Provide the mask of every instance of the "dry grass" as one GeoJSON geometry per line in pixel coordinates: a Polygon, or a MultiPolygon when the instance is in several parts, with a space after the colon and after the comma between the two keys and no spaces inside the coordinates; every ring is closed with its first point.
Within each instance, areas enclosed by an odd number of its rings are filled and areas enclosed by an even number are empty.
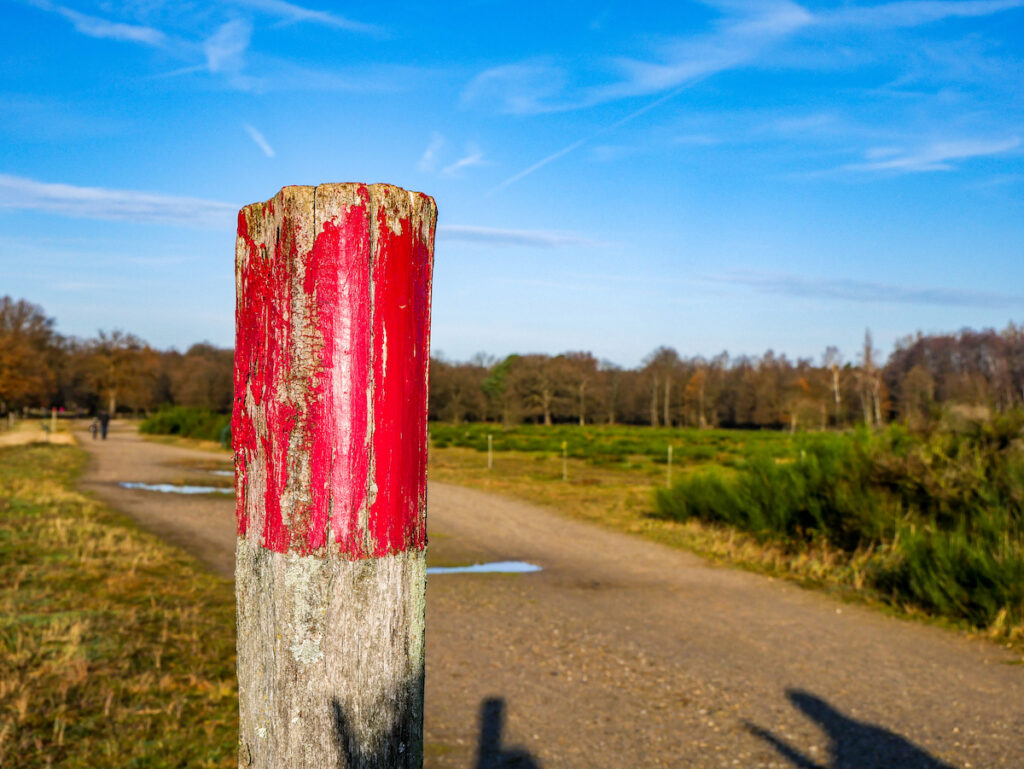
{"type": "Polygon", "coordinates": [[[37,446],[0,449],[0,767],[233,767],[237,725],[234,668],[234,609],[231,583],[209,574],[181,552],[132,526],[129,522],[73,489],[72,482],[83,461],[83,453],[71,447],[37,446]]]}
{"type": "Polygon", "coordinates": [[[209,440],[183,437],[175,435],[166,435],[138,433],[145,440],[156,443],[219,453],[229,458],[233,455],[231,449],[225,448],[218,442],[209,440]]]}

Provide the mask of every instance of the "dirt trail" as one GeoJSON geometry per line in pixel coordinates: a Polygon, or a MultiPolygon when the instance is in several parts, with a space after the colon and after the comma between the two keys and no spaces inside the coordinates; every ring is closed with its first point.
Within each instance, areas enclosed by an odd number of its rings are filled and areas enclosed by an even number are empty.
{"type": "MultiPolygon", "coordinates": [[[[833,769],[1024,767],[1024,668],[1017,657],[995,646],[946,631],[896,619],[757,575],[709,566],[695,556],[574,521],[524,503],[450,485],[431,484],[429,495],[430,562],[446,564],[479,560],[525,560],[543,566],[543,572],[518,575],[434,575],[428,585],[426,738],[428,767],[588,769],[594,767],[829,767],[833,769]]],[[[235,547],[232,499],[184,496],[120,489],[116,481],[179,481],[203,477],[175,464],[228,457],[147,442],[128,430],[115,429],[106,443],[81,440],[95,460],[82,485],[228,575],[235,547]]]]}

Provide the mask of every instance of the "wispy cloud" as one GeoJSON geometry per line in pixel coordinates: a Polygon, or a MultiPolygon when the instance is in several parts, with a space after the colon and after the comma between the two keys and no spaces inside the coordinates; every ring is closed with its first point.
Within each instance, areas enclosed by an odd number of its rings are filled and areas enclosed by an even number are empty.
{"type": "Polygon", "coordinates": [[[817,31],[836,29],[908,28],[958,17],[980,17],[1024,7],[1024,0],[964,0],[956,2],[920,0],[815,12],[789,0],[703,0],[722,14],[706,33],[682,37],[655,47],[648,58],[616,58],[609,63],[619,77],[590,87],[568,87],[569,75],[559,66],[543,59],[492,67],[473,78],[462,93],[464,102],[489,105],[504,113],[537,113],[586,108],[623,99],[655,95],[655,99],[618,121],[566,145],[502,181],[491,193],[505,188],[593,140],[664,104],[687,88],[715,74],[759,64],[773,51],[777,56],[784,44],[817,31]]]}
{"type": "MultiPolygon", "coordinates": [[[[0,174],[0,208],[40,211],[74,217],[226,230],[233,229],[240,206],[231,203],[133,190],[124,190],[44,182],[19,176],[0,174]]],[[[553,248],[580,246],[609,247],[614,245],[577,234],[556,231],[507,229],[453,224],[437,226],[437,238],[443,241],[463,241],[496,245],[553,248]]]]}
{"type": "Polygon", "coordinates": [[[42,211],[74,217],[218,229],[232,229],[239,207],[229,203],[130,190],[122,190],[43,182],[23,177],[0,174],[0,208],[42,211]]]}
{"type": "Polygon", "coordinates": [[[617,99],[661,93],[686,83],[745,64],[756,58],[767,48],[814,23],[814,16],[801,6],[786,0],[773,0],[759,3],[736,2],[710,3],[728,12],[709,34],[679,40],[661,48],[659,57],[650,61],[622,58],[614,62],[624,77],[617,82],[590,89],[582,99],[581,107],[617,99]]]}
{"type": "Polygon", "coordinates": [[[831,25],[885,28],[915,27],[952,18],[978,17],[990,15],[1004,11],[1024,7],[1024,0],[917,0],[902,2],[893,2],[870,6],[849,6],[833,12],[821,14],[817,19],[819,23],[831,25]]]}
{"type": "Polygon", "coordinates": [[[275,151],[261,132],[250,124],[246,123],[242,125],[244,129],[256,144],[269,159],[275,157],[275,151]]]}
{"type": "Polygon", "coordinates": [[[567,75],[561,68],[544,60],[533,60],[489,68],[473,78],[463,91],[463,102],[489,104],[506,113],[526,114],[577,109],[625,98],[657,94],[737,66],[754,58],[766,47],[813,22],[813,16],[804,8],[787,0],[770,0],[765,2],[731,2],[709,3],[720,8],[725,14],[710,33],[689,38],[681,38],[667,45],[659,46],[653,59],[645,60],[621,57],[610,61],[611,67],[621,75],[616,81],[567,93],[567,75]]]}
{"type": "MultiPolygon", "coordinates": [[[[241,13],[214,27],[197,32],[195,23],[183,20],[180,14],[174,17],[178,23],[175,31],[165,31],[141,24],[124,23],[87,15],[47,0],[21,0],[32,6],[60,16],[71,22],[77,32],[93,37],[144,44],[162,49],[182,65],[150,77],[160,79],[207,73],[220,78],[231,88],[243,91],[303,90],[359,92],[394,92],[406,89],[427,70],[423,68],[377,63],[355,66],[335,71],[310,68],[261,52],[252,53],[253,16],[264,15],[278,18],[281,24],[308,22],[355,33],[385,36],[383,28],[350,19],[331,12],[312,9],[282,0],[226,0],[241,13]]],[[[141,14],[138,4],[126,4],[121,12],[141,14]]]]}
{"type": "Polygon", "coordinates": [[[951,288],[902,286],[872,282],[842,279],[816,279],[784,274],[745,272],[732,272],[727,274],[703,276],[705,281],[750,287],[764,293],[806,298],[839,300],[864,303],[909,304],[974,307],[1006,307],[1019,308],[1024,306],[1024,295],[1007,294],[951,288]]]}
{"type": "Polygon", "coordinates": [[[437,234],[439,240],[476,242],[497,245],[524,246],[542,248],[551,248],[577,246],[606,247],[612,245],[575,234],[538,230],[526,230],[504,229],[464,225],[438,225],[437,234]]]}
{"type": "Polygon", "coordinates": [[[910,151],[893,147],[879,147],[868,150],[866,162],[843,165],[843,170],[866,172],[891,171],[898,172],[921,172],[954,170],[957,161],[1006,153],[1020,146],[1020,140],[1017,136],[1001,140],[981,140],[973,139],[946,141],[938,141],[910,151]]]}
{"type": "Polygon", "coordinates": [[[122,23],[84,14],[69,8],[42,0],[29,0],[29,4],[39,9],[60,15],[72,24],[76,31],[90,37],[130,42],[159,47],[166,44],[167,36],[159,30],[151,27],[122,23]]]}
{"type": "Polygon", "coordinates": [[[245,55],[251,39],[252,25],[244,19],[234,19],[223,24],[209,37],[202,43],[208,70],[215,74],[223,74],[238,83],[242,71],[245,65],[245,55]]]}
{"type": "Polygon", "coordinates": [[[432,171],[437,167],[438,159],[438,153],[444,145],[444,138],[440,133],[434,132],[427,147],[417,163],[417,169],[422,172],[428,172],[432,171]]]}
{"type": "Polygon", "coordinates": [[[305,22],[314,23],[347,31],[366,34],[381,34],[382,30],[378,26],[357,21],[325,11],[310,9],[282,0],[231,0],[234,4],[280,17],[287,23],[296,23],[305,22]]]}
{"type": "Polygon", "coordinates": [[[442,169],[442,174],[447,175],[454,175],[460,170],[464,168],[486,165],[483,152],[479,148],[474,145],[469,145],[464,156],[442,169]]]}
{"type": "Polygon", "coordinates": [[[475,104],[509,114],[535,114],[566,109],[567,105],[559,103],[566,84],[565,71],[544,60],[529,60],[486,69],[475,76],[462,91],[461,100],[464,105],[475,104]]]}

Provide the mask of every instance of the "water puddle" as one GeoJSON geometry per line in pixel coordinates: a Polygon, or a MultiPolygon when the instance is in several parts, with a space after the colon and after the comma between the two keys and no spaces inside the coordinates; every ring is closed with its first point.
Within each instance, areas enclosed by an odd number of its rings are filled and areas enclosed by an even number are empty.
{"type": "Polygon", "coordinates": [[[164,493],[193,494],[213,494],[217,493],[228,494],[233,494],[235,489],[222,487],[187,485],[179,485],[163,483],[159,484],[152,484],[137,482],[120,482],[118,485],[123,488],[130,489],[134,489],[164,493]]]}
{"type": "Polygon", "coordinates": [[[427,574],[483,573],[527,573],[541,571],[542,567],[522,561],[503,561],[456,567],[427,567],[427,574]]]}

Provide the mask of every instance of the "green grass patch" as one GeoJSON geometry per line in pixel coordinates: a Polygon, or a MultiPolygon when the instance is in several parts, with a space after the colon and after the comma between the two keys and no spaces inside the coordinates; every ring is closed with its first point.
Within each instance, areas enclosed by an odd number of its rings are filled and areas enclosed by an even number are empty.
{"type": "Polygon", "coordinates": [[[792,451],[792,435],[774,431],[709,430],[690,428],[657,428],[638,426],[600,425],[523,425],[509,426],[481,423],[455,424],[432,422],[429,427],[432,444],[435,448],[469,448],[485,452],[490,434],[494,452],[523,452],[561,456],[563,442],[568,458],[584,460],[596,466],[609,467],[649,464],[666,465],[669,446],[673,448],[673,464],[681,467],[711,463],[727,465],[742,461],[753,453],[767,451],[776,455],[784,455],[792,451]]]}
{"type": "Polygon", "coordinates": [[[86,458],[78,448],[38,445],[0,449],[0,767],[147,767],[228,767],[236,764],[237,696],[235,677],[234,593],[230,581],[211,575],[181,551],[136,528],[129,521],[75,490],[73,484],[86,458]]]}

